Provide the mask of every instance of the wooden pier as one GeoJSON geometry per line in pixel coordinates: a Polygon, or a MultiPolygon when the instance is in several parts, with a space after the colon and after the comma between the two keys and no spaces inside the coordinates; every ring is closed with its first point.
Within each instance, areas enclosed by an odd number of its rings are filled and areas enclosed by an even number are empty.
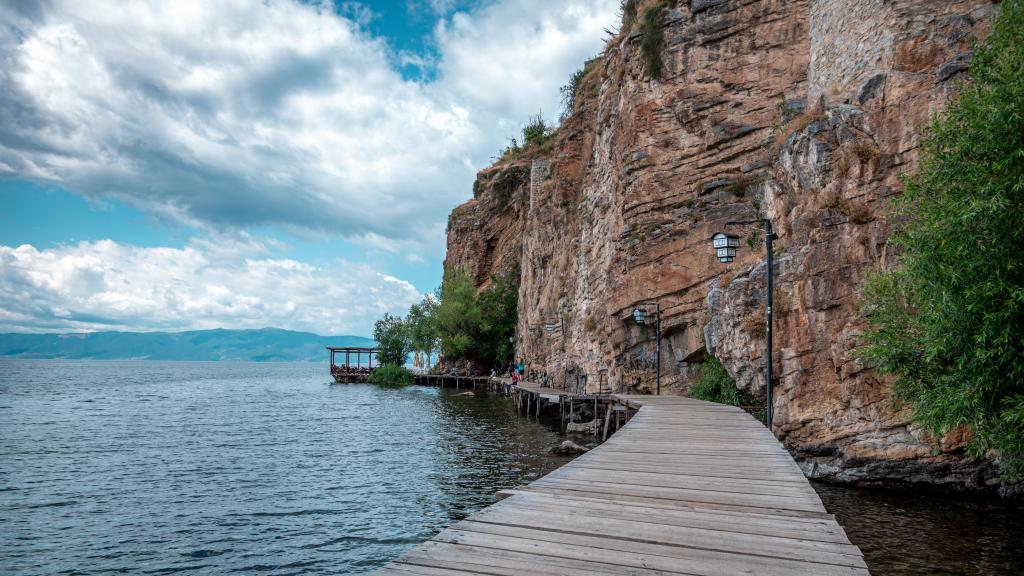
{"type": "Polygon", "coordinates": [[[414,383],[418,385],[429,386],[434,386],[443,388],[448,387],[459,389],[465,388],[472,389],[477,387],[495,383],[499,379],[492,379],[486,376],[435,375],[431,374],[418,374],[414,376],[414,383]]]}
{"type": "MultiPolygon", "coordinates": [[[[787,452],[765,427],[741,409],[682,397],[659,396],[613,396],[608,401],[640,411],[606,442],[529,485],[498,493],[499,501],[459,522],[374,573],[381,576],[552,575],[685,575],[840,576],[868,574],[861,552],[848,539],[787,452]]],[[[534,394],[564,395],[558,390],[542,389],[534,394]]]]}

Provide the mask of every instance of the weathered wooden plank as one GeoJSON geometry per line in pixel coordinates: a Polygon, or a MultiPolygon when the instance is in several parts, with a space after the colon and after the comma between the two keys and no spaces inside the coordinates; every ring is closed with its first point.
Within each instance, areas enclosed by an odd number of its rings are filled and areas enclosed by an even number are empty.
{"type": "Polygon", "coordinates": [[[730,576],[747,571],[756,566],[757,573],[764,576],[788,576],[799,575],[832,576],[863,574],[864,568],[749,554],[736,554],[714,550],[653,545],[611,538],[606,539],[564,534],[561,542],[551,542],[506,534],[498,535],[452,529],[447,529],[436,536],[435,541],[530,553],[540,556],[553,556],[637,568],[646,568],[691,574],[730,576]]]}
{"type": "Polygon", "coordinates": [[[610,473],[605,470],[576,466],[571,469],[555,471],[546,477],[550,479],[560,478],[584,481],[609,481],[620,483],[640,484],[651,487],[686,488],[762,495],[817,499],[817,495],[810,486],[796,483],[780,483],[746,479],[708,477],[657,472],[617,471],[610,473]]]}
{"type": "Polygon", "coordinates": [[[708,502],[681,501],[676,499],[630,494],[618,494],[580,489],[545,487],[536,487],[531,484],[513,491],[505,492],[536,492],[559,496],[605,500],[625,504],[641,504],[647,506],[731,511],[743,513],[781,515],[814,518],[825,518],[834,520],[831,514],[818,512],[810,512],[769,506],[753,507],[734,504],[728,504],[708,502]]]}
{"type": "Polygon", "coordinates": [[[563,497],[546,499],[547,495],[540,493],[520,493],[515,495],[517,500],[511,504],[517,510],[533,510],[572,519],[581,523],[589,522],[592,518],[629,520],[670,527],[675,526],[734,532],[743,534],[762,535],[845,544],[847,540],[845,533],[830,520],[793,517],[732,513],[727,511],[647,507],[635,504],[627,505],[577,498],[570,501],[563,497]]]}
{"type": "Polygon", "coordinates": [[[799,511],[826,512],[821,504],[802,497],[775,496],[707,489],[698,489],[644,486],[626,483],[587,481],[567,479],[551,479],[544,477],[530,485],[540,487],[580,489],[611,494],[626,494],[652,497],[682,501],[738,505],[753,508],[779,508],[799,511]]]}
{"type": "Polygon", "coordinates": [[[473,518],[456,524],[454,528],[466,530],[482,530],[475,523],[483,523],[559,532],[568,532],[599,537],[644,542],[653,544],[711,549],[737,553],[750,553],[857,566],[860,562],[861,555],[858,549],[850,544],[736,532],[727,530],[717,530],[704,526],[698,527],[648,522],[642,520],[550,514],[547,510],[507,509],[487,510],[473,518]]]}

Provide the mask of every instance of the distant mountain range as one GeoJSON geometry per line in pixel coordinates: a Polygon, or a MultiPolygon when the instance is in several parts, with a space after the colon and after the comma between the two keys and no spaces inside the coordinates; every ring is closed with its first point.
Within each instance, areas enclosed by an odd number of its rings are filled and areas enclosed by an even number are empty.
{"type": "Polygon", "coordinates": [[[285,361],[323,361],[327,359],[326,346],[373,346],[373,339],[356,336],[323,336],[312,333],[270,328],[251,330],[237,330],[221,329],[180,332],[104,332],[61,334],[28,334],[10,333],[0,334],[0,356],[49,359],[112,359],[285,361]]]}

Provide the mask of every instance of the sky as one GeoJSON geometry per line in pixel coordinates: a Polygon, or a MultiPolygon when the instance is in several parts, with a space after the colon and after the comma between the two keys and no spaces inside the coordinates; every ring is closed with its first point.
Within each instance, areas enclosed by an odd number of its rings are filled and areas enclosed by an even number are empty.
{"type": "Polygon", "coordinates": [[[406,0],[351,2],[302,2],[295,0],[154,0],[150,1],[6,0],[0,3],[0,332],[138,331],[276,327],[327,334],[371,335],[373,321],[386,312],[401,314],[440,283],[448,212],[471,196],[473,179],[538,110],[551,121],[559,116],[559,88],[584,61],[602,51],[606,30],[619,26],[618,0],[406,0]]]}

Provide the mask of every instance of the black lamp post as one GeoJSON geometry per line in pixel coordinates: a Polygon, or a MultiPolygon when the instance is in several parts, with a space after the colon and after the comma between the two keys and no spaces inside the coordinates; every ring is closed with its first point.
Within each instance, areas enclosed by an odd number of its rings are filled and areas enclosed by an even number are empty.
{"type": "MultiPolygon", "coordinates": [[[[661,334],[661,324],[660,303],[654,303],[656,310],[656,394],[660,396],[660,356],[661,334]]],[[[647,304],[643,304],[634,309],[633,314],[634,321],[639,325],[646,325],[649,321],[649,314],[646,309],[641,307],[647,304]]]]}
{"type": "MultiPolygon", "coordinates": [[[[771,221],[766,219],[744,221],[728,221],[725,226],[738,225],[763,224],[764,227],[762,231],[765,235],[765,241],[767,265],[766,276],[767,280],[766,309],[766,342],[767,346],[766,361],[766,379],[767,407],[766,414],[767,426],[771,430],[773,414],[773,381],[772,340],[773,266],[773,258],[772,243],[777,237],[773,230],[771,221]]],[[[712,237],[712,244],[721,263],[728,263],[734,260],[739,242],[739,237],[735,235],[719,232],[712,237]]]]}

